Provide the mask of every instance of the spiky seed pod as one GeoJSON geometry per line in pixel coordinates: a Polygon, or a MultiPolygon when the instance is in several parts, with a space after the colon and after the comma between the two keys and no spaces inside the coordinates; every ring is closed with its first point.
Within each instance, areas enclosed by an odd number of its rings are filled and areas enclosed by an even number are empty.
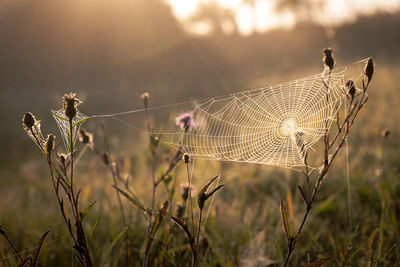
{"type": "Polygon", "coordinates": [[[368,79],[368,84],[371,80],[374,72],[374,63],[372,59],[373,58],[368,58],[368,59],[364,68],[364,72],[368,79]]]}
{"type": "Polygon", "coordinates": [[[148,93],[146,92],[144,93],[140,96],[143,101],[144,105],[144,106],[147,110],[148,106],[148,101],[150,97],[148,93]]]}
{"type": "Polygon", "coordinates": [[[187,164],[190,162],[190,158],[188,154],[184,154],[183,157],[184,162],[187,164]]]}
{"type": "Polygon", "coordinates": [[[353,80],[348,80],[345,85],[346,85],[346,87],[348,91],[352,98],[353,99],[356,92],[356,90],[353,80]]]}
{"type": "Polygon", "coordinates": [[[56,138],[53,134],[49,134],[47,137],[46,142],[45,149],[46,147],[46,154],[50,156],[50,155],[54,148],[55,138],[56,138]]]}
{"type": "Polygon", "coordinates": [[[23,117],[23,124],[26,128],[30,130],[35,124],[36,120],[33,114],[29,112],[27,112],[23,117]]]}
{"type": "Polygon", "coordinates": [[[326,48],[322,51],[324,55],[323,60],[324,64],[332,71],[334,67],[335,63],[335,60],[332,54],[333,52],[331,48],[326,48]]]}
{"type": "Polygon", "coordinates": [[[66,116],[71,120],[76,116],[77,110],[77,106],[82,102],[77,98],[75,93],[70,93],[68,94],[64,94],[63,99],[63,108],[66,116]]]}

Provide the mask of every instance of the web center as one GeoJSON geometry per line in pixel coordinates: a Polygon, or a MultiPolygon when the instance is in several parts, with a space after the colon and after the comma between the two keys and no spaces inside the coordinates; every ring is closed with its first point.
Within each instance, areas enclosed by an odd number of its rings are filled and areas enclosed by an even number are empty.
{"type": "Polygon", "coordinates": [[[281,133],[286,136],[292,135],[296,130],[297,126],[297,125],[296,121],[292,118],[291,118],[284,120],[281,126],[281,133]]]}

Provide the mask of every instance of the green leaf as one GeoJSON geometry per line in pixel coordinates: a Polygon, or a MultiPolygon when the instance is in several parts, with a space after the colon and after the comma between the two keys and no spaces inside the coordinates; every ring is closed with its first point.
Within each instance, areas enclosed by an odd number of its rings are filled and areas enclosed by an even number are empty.
{"type": "Polygon", "coordinates": [[[36,248],[33,259],[32,264],[31,266],[35,267],[39,256],[39,255],[41,248],[47,236],[51,230],[50,228],[49,230],[44,233],[41,237],[36,247],[36,248]]]}
{"type": "Polygon", "coordinates": [[[60,119],[67,121],[69,121],[69,119],[67,118],[65,118],[56,114],[57,113],[52,112],[53,116],[54,116],[60,119]]]}
{"type": "Polygon", "coordinates": [[[82,214],[82,212],[80,212],[81,221],[83,221],[83,220],[88,213],[94,205],[96,202],[97,201],[93,201],[85,210],[82,214]]]}
{"type": "Polygon", "coordinates": [[[284,228],[288,242],[289,244],[292,237],[291,236],[288,220],[285,206],[283,201],[281,200],[280,206],[281,210],[281,214],[284,228]]]}
{"type": "Polygon", "coordinates": [[[92,117],[87,117],[85,118],[80,120],[76,122],[72,125],[72,129],[73,128],[82,123],[91,118],[92,117]]]}
{"type": "Polygon", "coordinates": [[[94,235],[94,233],[96,229],[100,219],[100,217],[99,217],[93,226],[89,236],[89,244],[91,244],[92,239],[94,235]]]}
{"type": "Polygon", "coordinates": [[[129,227],[126,227],[120,231],[113,239],[111,244],[109,248],[109,252],[111,251],[113,247],[114,247],[120,238],[121,238],[128,228],[129,227]]]}

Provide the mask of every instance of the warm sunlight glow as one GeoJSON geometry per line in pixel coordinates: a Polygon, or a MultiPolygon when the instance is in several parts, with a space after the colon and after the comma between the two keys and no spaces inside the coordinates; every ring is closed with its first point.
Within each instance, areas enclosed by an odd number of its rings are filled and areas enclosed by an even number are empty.
{"type": "MultiPolygon", "coordinates": [[[[214,3],[218,4],[221,8],[231,10],[234,14],[239,32],[245,35],[249,35],[256,31],[260,32],[276,28],[289,28],[295,25],[296,21],[296,14],[287,10],[277,13],[275,10],[276,0],[256,0],[252,1],[234,0],[164,0],[171,5],[174,14],[184,23],[188,21],[192,15],[196,13],[200,5],[205,4],[214,3]]],[[[346,0],[327,0],[323,10],[312,15],[312,19],[322,24],[335,25],[345,22],[351,22],[355,20],[357,14],[371,14],[378,11],[383,11],[390,12],[400,9],[400,1],[396,0],[354,0],[350,1],[346,0]]],[[[212,31],[212,27],[209,22],[197,22],[192,25],[184,27],[190,32],[197,34],[207,34],[212,31]]],[[[234,30],[232,23],[227,23],[223,22],[222,28],[225,33],[230,33],[234,30]]]]}

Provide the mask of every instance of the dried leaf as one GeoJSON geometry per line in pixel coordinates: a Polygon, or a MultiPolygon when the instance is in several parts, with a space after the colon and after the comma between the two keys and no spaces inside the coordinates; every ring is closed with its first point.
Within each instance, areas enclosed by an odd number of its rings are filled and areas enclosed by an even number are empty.
{"type": "Polygon", "coordinates": [[[335,258],[334,256],[331,256],[321,259],[318,260],[313,262],[310,264],[306,265],[306,267],[315,267],[320,266],[325,263],[329,261],[330,261],[335,258]]]}
{"type": "Polygon", "coordinates": [[[44,233],[41,237],[36,247],[35,253],[34,254],[33,261],[31,266],[35,267],[39,256],[39,255],[41,248],[47,236],[51,230],[50,228],[49,230],[44,233]]]}
{"type": "Polygon", "coordinates": [[[169,218],[171,219],[179,226],[183,229],[186,234],[187,238],[188,238],[192,253],[195,261],[197,260],[197,250],[195,242],[195,240],[188,227],[184,221],[176,217],[172,216],[169,218]]]}
{"type": "Polygon", "coordinates": [[[31,260],[31,256],[29,256],[27,257],[22,260],[21,261],[17,266],[17,267],[21,267],[25,266],[26,263],[30,260],[31,260]]]}

